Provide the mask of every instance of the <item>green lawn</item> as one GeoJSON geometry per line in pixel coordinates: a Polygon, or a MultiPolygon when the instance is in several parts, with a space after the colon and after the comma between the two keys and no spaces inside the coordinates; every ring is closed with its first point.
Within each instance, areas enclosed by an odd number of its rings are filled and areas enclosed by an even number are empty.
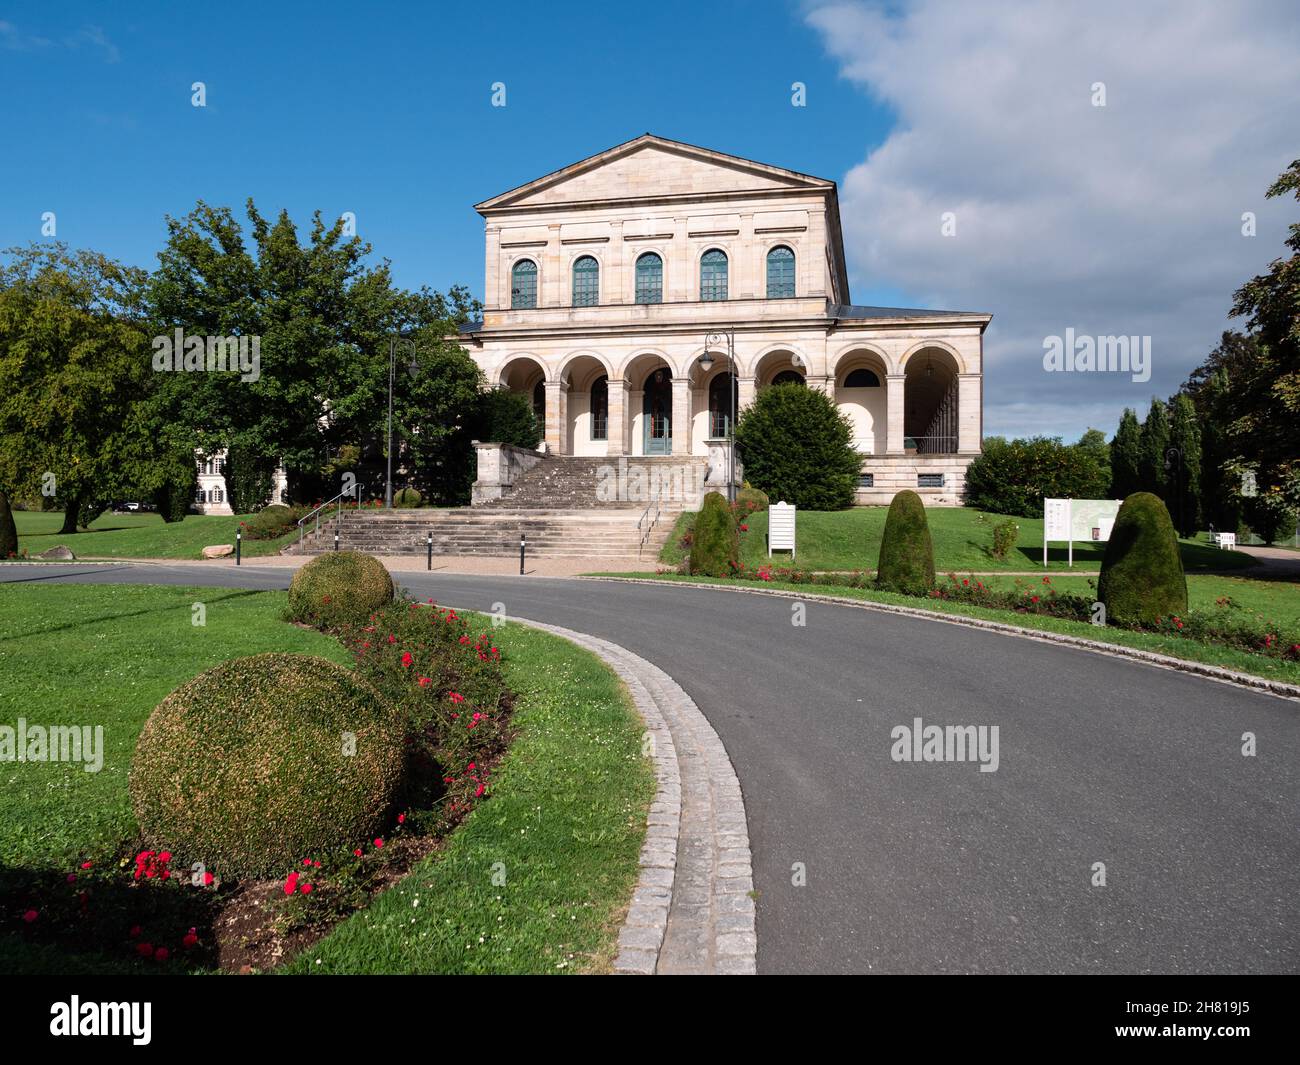
{"type": "Polygon", "coordinates": [[[500,631],[511,685],[522,696],[513,720],[520,732],[498,773],[490,802],[478,807],[442,853],[421,863],[403,880],[303,954],[287,970],[300,973],[525,973],[604,971],[612,958],[622,902],[629,898],[636,879],[647,809],[655,790],[653,772],[640,752],[643,727],[618,679],[594,655],[549,635],[511,624],[500,631]],[[493,884],[494,869],[504,877],[504,884],[493,884]]]}
{"type": "MultiPolygon", "coordinates": [[[[114,514],[106,511],[87,529],[68,536],[59,533],[63,518],[60,512],[16,511],[14,516],[19,536],[19,550],[34,556],[56,545],[68,546],[78,558],[128,558],[199,559],[204,546],[233,543],[241,521],[251,516],[190,515],[181,522],[167,524],[156,514],[114,514]]],[[[250,556],[278,554],[281,548],[297,540],[294,533],[274,540],[257,541],[244,539],[241,553],[250,556]]]]}
{"type": "MultiPolygon", "coordinates": [[[[1191,639],[1130,631],[1038,615],[1024,614],[948,601],[921,598],[863,588],[816,586],[775,581],[765,583],[689,576],[673,573],[651,575],[633,572],[594,575],[710,584],[754,590],[771,589],[796,593],[800,599],[814,600],[819,596],[835,596],[908,607],[914,609],[995,621],[1023,628],[1062,633],[1096,641],[1135,648],[1300,685],[1300,663],[1256,655],[1234,649],[1198,643],[1191,639]]],[[[1285,603],[1280,613],[1289,616],[1295,611],[1296,585],[1276,581],[1280,587],[1267,589],[1268,599],[1285,603]]],[[[1242,594],[1242,585],[1271,584],[1275,582],[1240,581],[1234,578],[1189,577],[1189,590],[1201,581],[1221,580],[1233,595],[1242,594]]],[[[1212,604],[1216,589],[1213,584],[1189,593],[1196,605],[1212,604]]],[[[1052,584],[1065,592],[1064,580],[1052,575],[1052,584]]],[[[1085,587],[1086,577],[1076,577],[1080,587],[1067,589],[1077,591],[1085,587]]],[[[1010,585],[1014,577],[993,578],[1010,585]]],[[[1250,593],[1254,602],[1265,601],[1250,593]]]]}
{"type": "MultiPolygon", "coordinates": [[[[514,722],[520,733],[495,778],[492,794],[452,837],[443,857],[436,855],[319,945],[320,971],[547,971],[601,968],[612,955],[619,917],[636,877],[647,808],[655,790],[652,767],[639,753],[643,726],[619,680],[596,657],[554,636],[512,625],[501,635],[507,680],[518,694],[514,722]],[[504,862],[506,886],[491,885],[491,865],[504,862]]],[[[67,763],[0,763],[0,866],[59,876],[83,859],[110,860],[135,833],[126,782],[136,738],[150,712],[167,693],[204,669],[229,658],[271,650],[314,654],[347,664],[349,657],[337,640],[282,622],[285,593],[120,585],[49,585],[39,582],[5,586],[0,595],[0,723],[103,725],[105,762],[97,774],[67,763]],[[206,604],[206,626],[192,625],[195,602],[206,604]]],[[[76,954],[0,935],[0,969],[7,971],[139,972],[133,958],[76,954]]]]}
{"type": "MultiPolygon", "coordinates": [[[[926,510],[935,553],[936,569],[940,572],[1018,571],[1042,568],[1042,519],[1013,518],[1021,526],[1017,546],[1000,562],[989,553],[992,526],[1005,519],[993,514],[983,525],[979,519],[982,512],[962,507],[935,507],[926,510]]],[[[888,507],[864,507],[834,512],[801,511],[797,517],[798,552],[796,562],[800,569],[827,570],[875,569],[888,507]]],[[[1254,560],[1243,553],[1222,550],[1186,539],[1182,544],[1183,564],[1188,571],[1245,568],[1254,564],[1254,560]]],[[[754,566],[768,561],[766,543],[767,513],[758,513],[748,519],[748,532],[741,534],[741,558],[754,566]]],[[[680,539],[690,528],[695,515],[682,514],[661,554],[660,561],[674,566],[681,560],[680,539]]],[[[1078,543],[1074,544],[1074,569],[1099,571],[1105,544],[1078,543]]],[[[1049,571],[1067,570],[1067,549],[1064,543],[1049,546],[1049,571]]],[[[773,560],[788,565],[789,552],[773,554],[773,560]]]]}

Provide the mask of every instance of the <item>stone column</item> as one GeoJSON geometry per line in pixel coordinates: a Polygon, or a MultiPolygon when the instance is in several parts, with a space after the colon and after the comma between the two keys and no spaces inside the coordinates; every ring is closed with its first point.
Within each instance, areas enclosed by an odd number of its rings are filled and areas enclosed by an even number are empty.
{"type": "Polygon", "coordinates": [[[958,384],[958,413],[957,450],[961,453],[978,453],[981,448],[982,379],[980,374],[959,374],[957,378],[958,384]]]}
{"type": "Polygon", "coordinates": [[[625,280],[625,252],[622,232],[623,220],[616,220],[611,223],[611,235],[608,247],[607,264],[608,277],[603,279],[601,298],[601,303],[612,304],[624,304],[629,302],[626,294],[628,286],[625,280]]]}
{"type": "Polygon", "coordinates": [[[901,455],[904,450],[904,424],[905,374],[891,374],[886,377],[887,387],[886,454],[901,455]]]}
{"type": "Polygon", "coordinates": [[[625,452],[629,455],[638,455],[644,453],[639,450],[641,443],[636,426],[636,415],[642,411],[644,391],[640,389],[630,389],[627,394],[627,403],[625,409],[625,418],[627,447],[625,452]]]}
{"type": "Polygon", "coordinates": [[[626,415],[628,393],[626,380],[609,380],[608,385],[608,411],[607,456],[621,456],[627,453],[628,419],[626,415]]]}
{"type": "Polygon", "coordinates": [[[689,377],[673,377],[672,382],[672,442],[671,453],[675,456],[691,455],[691,402],[689,377]]]}
{"type": "Polygon", "coordinates": [[[500,226],[489,224],[486,228],[486,253],[484,310],[496,310],[502,307],[501,290],[501,274],[502,266],[500,250],[500,226]]]}
{"type": "Polygon", "coordinates": [[[562,455],[567,453],[567,394],[561,381],[546,381],[545,386],[546,399],[545,416],[545,439],[549,451],[553,454],[562,455]]]}
{"type": "Polygon", "coordinates": [[[808,375],[805,379],[806,386],[826,394],[830,398],[834,401],[834,378],[808,375]]]}
{"type": "Polygon", "coordinates": [[[737,416],[753,403],[756,392],[756,379],[752,376],[739,376],[737,380],[737,416]]]}

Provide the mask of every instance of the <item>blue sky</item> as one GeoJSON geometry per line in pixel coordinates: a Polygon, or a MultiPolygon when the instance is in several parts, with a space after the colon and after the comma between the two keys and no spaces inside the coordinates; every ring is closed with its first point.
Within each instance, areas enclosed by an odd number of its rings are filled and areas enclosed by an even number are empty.
{"type": "Polygon", "coordinates": [[[483,286],[482,223],[471,204],[647,131],[837,180],[854,301],[992,312],[985,343],[985,433],[1077,436],[1091,424],[1112,433],[1122,409],[1172,394],[1228,327],[1232,290],[1280,255],[1295,201],[1265,201],[1263,191],[1300,151],[1300,20],[1293,0],[1105,0],[1051,6],[1016,0],[723,0],[635,5],[499,0],[492,5],[412,3],[52,3],[12,2],[0,14],[0,144],[0,248],[39,239],[43,212],[56,212],[59,239],[150,268],[164,237],[164,214],[184,215],[198,199],[239,209],[251,195],[265,215],[286,207],[302,227],[317,208],[329,219],[348,211],[404,287],[483,286]],[[1151,337],[1151,377],[1050,372],[1043,366],[1044,342],[1067,333],[1151,337]],[[792,82],[807,84],[807,107],[790,106],[792,82]],[[191,107],[192,82],[206,83],[207,107],[191,107]],[[508,107],[491,107],[491,85],[505,82],[508,107]],[[940,218],[952,214],[956,231],[941,235],[940,218]]]}
{"type": "Polygon", "coordinates": [[[38,239],[42,212],[56,211],[59,238],[149,267],[164,237],[163,215],[185,213],[197,199],[239,207],[250,194],[265,214],[284,206],[301,222],[319,207],[328,217],[355,211],[359,233],[392,262],[399,284],[442,288],[459,281],[482,295],[482,222],[471,204],[647,131],[832,178],[842,175],[889,126],[888,114],[839,77],[814,31],[786,4],[727,1],[718,3],[433,5],[130,4],[113,7],[89,3],[11,5],[0,18],[13,28],[0,38],[0,96],[20,103],[4,111],[4,144],[21,146],[0,174],[0,237],[6,245],[38,239]],[[809,107],[788,106],[793,81],[808,83],[809,107]],[[207,108],[190,106],[194,81],[207,83],[207,108]],[[507,107],[490,107],[490,85],[506,84],[507,107]]]}

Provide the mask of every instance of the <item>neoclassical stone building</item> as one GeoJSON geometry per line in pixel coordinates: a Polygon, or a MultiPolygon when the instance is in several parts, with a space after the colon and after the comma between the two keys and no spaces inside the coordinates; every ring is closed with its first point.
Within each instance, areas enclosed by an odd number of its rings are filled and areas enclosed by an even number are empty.
{"type": "Polygon", "coordinates": [[[980,450],[982,430],[982,339],[990,314],[859,306],[851,303],[835,182],[647,134],[479,203],[486,230],[484,318],[465,327],[460,338],[492,383],[528,394],[545,426],[545,451],[558,456],[715,456],[724,452],[733,398],[740,410],[773,382],[798,381],[827,393],[851,420],[863,460],[858,502],[887,502],[900,488],[916,488],[929,503],[959,503],[966,465],[980,450]],[[729,365],[727,340],[705,344],[710,333],[733,334],[735,365],[729,365]]]}

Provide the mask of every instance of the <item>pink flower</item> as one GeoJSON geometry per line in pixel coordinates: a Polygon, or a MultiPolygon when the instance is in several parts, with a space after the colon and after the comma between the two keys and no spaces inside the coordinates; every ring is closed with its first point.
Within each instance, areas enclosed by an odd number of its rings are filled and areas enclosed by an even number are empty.
{"type": "Polygon", "coordinates": [[[75,882],[77,878],[75,873],[69,873],[66,878],[66,882],[70,884],[75,882]]]}
{"type": "Polygon", "coordinates": [[[397,817],[397,821],[399,824],[404,823],[406,815],[404,814],[399,814],[397,817]]]}
{"type": "Polygon", "coordinates": [[[381,848],[384,846],[384,842],[381,837],[374,840],[374,846],[377,848],[381,848]]]}

